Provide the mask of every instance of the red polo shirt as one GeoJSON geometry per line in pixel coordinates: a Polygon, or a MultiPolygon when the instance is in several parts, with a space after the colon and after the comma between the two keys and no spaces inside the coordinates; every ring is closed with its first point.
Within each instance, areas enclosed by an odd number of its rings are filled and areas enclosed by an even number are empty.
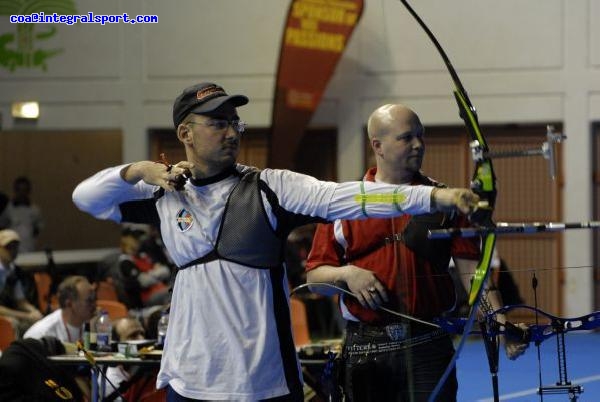
{"type": "MultiPolygon", "coordinates": [[[[331,224],[319,224],[316,230],[311,251],[306,264],[306,272],[323,265],[340,266],[346,264],[350,264],[373,271],[388,291],[389,301],[385,306],[393,310],[424,319],[430,319],[453,307],[455,299],[454,285],[448,271],[436,272],[430,263],[416,254],[401,241],[385,243],[385,238],[403,232],[412,215],[404,215],[399,217],[387,219],[341,220],[331,224]]],[[[353,297],[342,297],[343,302],[350,313],[361,321],[374,324],[381,324],[398,320],[393,316],[381,311],[364,308],[353,297]]],[[[458,258],[478,260],[480,251],[478,238],[456,238],[449,241],[450,255],[458,258]]],[[[468,226],[467,217],[460,215],[455,218],[455,226],[460,227],[468,226]]],[[[377,168],[372,168],[366,174],[364,180],[373,181],[377,168]]],[[[411,184],[428,184],[425,178],[420,178],[411,184]]]]}

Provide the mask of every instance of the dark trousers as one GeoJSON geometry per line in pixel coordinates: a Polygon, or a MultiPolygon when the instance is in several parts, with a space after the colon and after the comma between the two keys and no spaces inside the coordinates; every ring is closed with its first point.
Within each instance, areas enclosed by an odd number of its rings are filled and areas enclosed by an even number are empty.
{"type": "MultiPolygon", "coordinates": [[[[166,402],[198,402],[203,400],[199,400],[185,397],[180,395],[175,391],[168,385],[167,388],[167,397],[166,402]]],[[[303,402],[303,395],[288,394],[283,396],[267,399],[263,401],[267,402],[303,402]]]]}
{"type": "MultiPolygon", "coordinates": [[[[390,339],[383,328],[378,331],[376,327],[369,327],[369,331],[363,331],[355,325],[347,327],[346,341],[344,350],[345,368],[345,392],[348,401],[359,402],[376,402],[385,401],[408,402],[426,402],[446,368],[454,352],[453,344],[449,336],[438,337],[415,345],[403,348],[400,343],[390,339]],[[375,349],[367,345],[380,345],[377,349],[384,351],[368,352],[375,349]]],[[[443,402],[455,402],[457,390],[456,373],[454,369],[436,400],[443,402]]]]}

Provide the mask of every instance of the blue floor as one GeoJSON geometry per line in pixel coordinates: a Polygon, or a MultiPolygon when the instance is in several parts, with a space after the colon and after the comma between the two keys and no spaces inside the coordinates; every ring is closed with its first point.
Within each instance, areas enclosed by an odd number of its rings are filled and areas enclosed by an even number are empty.
{"type": "MultiPolygon", "coordinates": [[[[572,332],[565,335],[567,371],[567,376],[571,383],[583,386],[584,391],[579,397],[578,401],[600,402],[600,333],[580,333],[572,332]]],[[[541,400],[537,392],[539,382],[537,352],[533,344],[522,357],[514,361],[507,360],[504,350],[500,349],[499,377],[500,401],[526,402],[533,402],[541,400]]],[[[458,397],[459,402],[493,401],[493,394],[488,365],[483,342],[473,337],[465,346],[457,362],[459,390],[458,397]]],[[[550,338],[541,344],[542,385],[555,385],[559,378],[555,338],[550,338]]],[[[568,402],[570,397],[564,395],[543,395],[543,401],[548,402],[563,401],[568,402]]]]}

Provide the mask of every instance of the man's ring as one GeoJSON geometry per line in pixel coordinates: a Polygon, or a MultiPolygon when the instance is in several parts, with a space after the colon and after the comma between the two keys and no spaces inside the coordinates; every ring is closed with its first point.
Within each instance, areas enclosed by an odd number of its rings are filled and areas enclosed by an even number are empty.
{"type": "Polygon", "coordinates": [[[368,292],[372,293],[376,292],[376,288],[374,287],[370,287],[369,289],[368,287],[368,292]]]}

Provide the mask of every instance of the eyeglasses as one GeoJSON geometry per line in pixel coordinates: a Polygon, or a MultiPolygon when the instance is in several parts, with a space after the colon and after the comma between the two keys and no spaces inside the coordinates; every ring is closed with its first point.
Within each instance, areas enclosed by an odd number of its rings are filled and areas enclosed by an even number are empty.
{"type": "Polygon", "coordinates": [[[222,119],[212,119],[207,122],[195,122],[191,121],[186,124],[196,124],[205,126],[209,127],[218,132],[225,131],[230,125],[236,132],[241,133],[245,132],[246,124],[244,121],[237,119],[230,120],[222,119]]]}

